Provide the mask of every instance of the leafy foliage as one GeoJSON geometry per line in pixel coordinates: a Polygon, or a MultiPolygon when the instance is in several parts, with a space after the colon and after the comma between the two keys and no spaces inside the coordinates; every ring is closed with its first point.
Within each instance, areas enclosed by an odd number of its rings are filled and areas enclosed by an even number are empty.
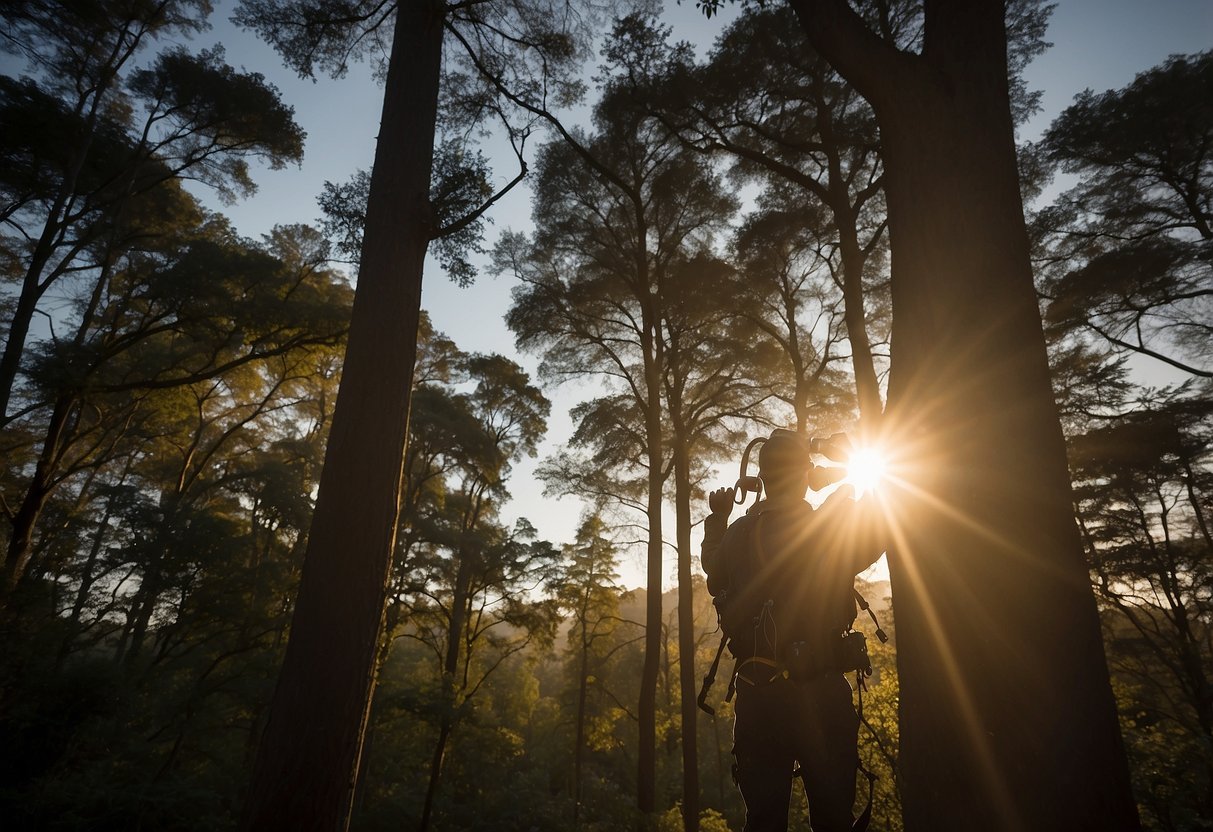
{"type": "MultiPolygon", "coordinates": [[[[443,145],[435,155],[430,200],[436,216],[436,228],[433,249],[440,264],[452,280],[465,287],[473,282],[476,271],[470,260],[471,255],[484,253],[481,241],[488,218],[475,212],[493,195],[488,164],[478,151],[470,153],[462,144],[443,145]],[[462,221],[473,216],[471,223],[462,221]]],[[[367,201],[370,189],[370,174],[360,169],[344,184],[325,183],[318,201],[325,216],[322,225],[326,233],[335,240],[337,250],[348,262],[355,263],[361,253],[367,201]]]]}
{"type": "Polygon", "coordinates": [[[1213,52],[1173,57],[1161,66],[1143,73],[1122,90],[1086,91],[1053,123],[1043,144],[1059,169],[1079,176],[1078,182],[1037,218],[1036,225],[1047,244],[1044,292],[1049,299],[1046,320],[1059,329],[1085,328],[1103,338],[1117,351],[1142,353],[1198,377],[1208,377],[1213,270],[1213,160],[1208,149],[1213,132],[1213,110],[1206,104],[1213,89],[1213,52]]]}

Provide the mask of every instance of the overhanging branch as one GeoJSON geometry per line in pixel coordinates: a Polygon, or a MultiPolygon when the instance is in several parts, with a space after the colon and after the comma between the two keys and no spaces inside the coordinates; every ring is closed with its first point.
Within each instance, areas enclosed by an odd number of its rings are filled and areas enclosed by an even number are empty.
{"type": "Polygon", "coordinates": [[[524,179],[528,172],[528,167],[524,158],[519,154],[520,171],[512,180],[496,193],[474,210],[451,223],[436,230],[431,238],[433,241],[456,233],[466,228],[477,220],[490,208],[524,179]]]}
{"type": "Polygon", "coordinates": [[[789,0],[789,4],[797,16],[806,35],[815,49],[875,107],[877,100],[888,101],[896,89],[902,89],[922,74],[917,56],[900,50],[875,34],[846,0],[789,0]]]}

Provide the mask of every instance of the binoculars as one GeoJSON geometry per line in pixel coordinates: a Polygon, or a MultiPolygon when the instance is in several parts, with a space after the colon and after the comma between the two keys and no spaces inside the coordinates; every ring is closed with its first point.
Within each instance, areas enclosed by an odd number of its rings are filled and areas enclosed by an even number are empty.
{"type": "Polygon", "coordinates": [[[844,467],[814,465],[808,457],[819,455],[841,464],[848,462],[853,451],[853,447],[846,433],[839,432],[826,437],[808,437],[795,431],[784,429],[775,429],[769,437],[760,437],[751,441],[743,453],[738,480],[734,487],[734,500],[737,505],[743,503],[750,492],[759,493],[762,489],[761,478],[747,474],[751,454],[755,448],[769,441],[792,442],[802,447],[809,476],[809,489],[819,491],[846,478],[847,472],[844,467]]]}

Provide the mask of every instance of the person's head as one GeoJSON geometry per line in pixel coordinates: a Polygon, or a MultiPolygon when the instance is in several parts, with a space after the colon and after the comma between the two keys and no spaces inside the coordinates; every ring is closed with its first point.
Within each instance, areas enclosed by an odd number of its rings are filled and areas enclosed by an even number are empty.
{"type": "Polygon", "coordinates": [[[761,447],[759,453],[759,473],[769,498],[776,499],[785,498],[800,499],[804,497],[808,484],[808,477],[811,465],[808,443],[802,435],[791,431],[777,430],[761,447]]]}

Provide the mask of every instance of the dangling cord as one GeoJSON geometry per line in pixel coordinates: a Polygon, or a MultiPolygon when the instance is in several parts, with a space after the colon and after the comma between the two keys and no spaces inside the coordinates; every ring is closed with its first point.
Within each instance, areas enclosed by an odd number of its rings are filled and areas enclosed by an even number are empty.
{"type": "MultiPolygon", "coordinates": [[[[865,767],[857,754],[856,759],[856,767],[865,777],[868,781],[868,797],[866,806],[860,816],[852,823],[852,832],[866,832],[871,820],[874,797],[874,786],[878,776],[865,767]]],[[[858,695],[858,702],[857,713],[860,721],[879,742],[874,731],[863,715],[863,694],[866,688],[863,672],[856,670],[856,688],[858,695]]]]}
{"type": "Polygon", "coordinates": [[[777,625],[773,616],[772,610],[774,602],[773,599],[768,599],[764,604],[760,619],[760,623],[764,640],[770,649],[770,655],[772,660],[778,660],[778,638],[777,625]],[[767,622],[769,622],[771,631],[769,637],[767,630],[767,622]]]}

